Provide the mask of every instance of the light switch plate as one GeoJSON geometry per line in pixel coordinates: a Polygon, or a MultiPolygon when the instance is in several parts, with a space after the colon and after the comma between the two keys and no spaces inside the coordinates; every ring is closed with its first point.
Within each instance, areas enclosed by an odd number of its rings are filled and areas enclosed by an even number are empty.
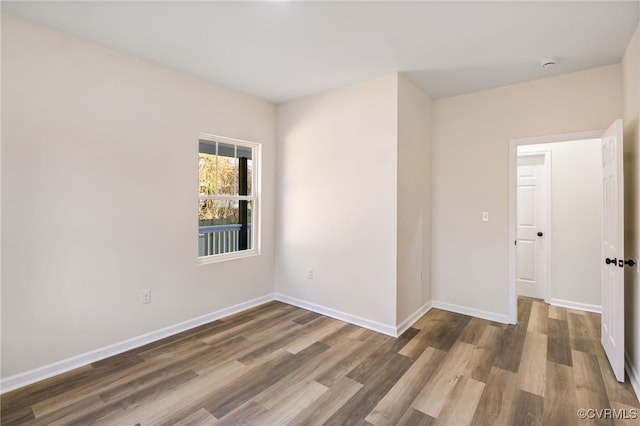
{"type": "Polygon", "coordinates": [[[483,211],[482,214],[482,222],[489,222],[489,212],[487,211],[483,211]]]}

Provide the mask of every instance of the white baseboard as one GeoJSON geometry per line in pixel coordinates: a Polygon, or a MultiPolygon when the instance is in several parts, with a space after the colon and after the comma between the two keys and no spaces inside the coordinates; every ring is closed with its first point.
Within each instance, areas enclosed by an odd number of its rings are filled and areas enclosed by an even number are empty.
{"type": "Polygon", "coordinates": [[[639,401],[640,399],[640,372],[635,368],[633,364],[633,360],[629,353],[625,350],[625,368],[630,378],[630,382],[639,401]]]}
{"type": "MultiPolygon", "coordinates": [[[[429,301],[396,326],[385,324],[337,310],[277,293],[267,295],[226,308],[158,330],[63,360],[0,380],[0,394],[25,386],[130,350],[239,312],[276,300],[378,332],[393,337],[397,337],[406,331],[411,325],[432,308],[436,308],[497,322],[508,324],[508,316],[495,313],[437,301],[429,301]]],[[[638,374],[631,368],[630,377],[633,371],[634,388],[638,393],[638,374]]]]}
{"type": "Polygon", "coordinates": [[[510,324],[509,316],[505,314],[500,314],[492,312],[482,310],[448,303],[435,300],[431,302],[433,308],[437,308],[478,318],[487,320],[506,324],[510,324]]]}
{"type": "Polygon", "coordinates": [[[276,300],[327,316],[359,326],[387,335],[394,337],[397,337],[397,331],[396,327],[385,324],[340,311],[320,305],[314,303],[308,302],[281,294],[277,293],[275,295],[275,300],[276,300]]]}
{"type": "Polygon", "coordinates": [[[432,307],[432,303],[433,302],[429,301],[426,303],[398,325],[396,331],[396,336],[400,336],[409,328],[420,318],[429,311],[432,307]]]}
{"type": "Polygon", "coordinates": [[[196,327],[268,302],[274,300],[274,294],[269,294],[264,296],[223,309],[139,336],[82,354],[22,373],[5,378],[0,381],[0,394],[25,386],[92,363],[124,352],[196,327]]]}
{"type": "Polygon", "coordinates": [[[594,305],[575,302],[559,299],[555,299],[550,299],[550,304],[556,306],[573,309],[592,312],[601,313],[602,307],[598,305],[594,305]]]}

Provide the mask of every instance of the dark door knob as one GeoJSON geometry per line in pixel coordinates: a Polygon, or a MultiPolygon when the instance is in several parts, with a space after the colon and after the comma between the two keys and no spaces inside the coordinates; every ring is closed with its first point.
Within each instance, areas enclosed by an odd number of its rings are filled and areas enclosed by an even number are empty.
{"type": "Polygon", "coordinates": [[[617,258],[609,259],[611,258],[607,258],[606,257],[605,262],[607,265],[612,264],[614,264],[614,267],[617,263],[617,258]]]}
{"type": "Polygon", "coordinates": [[[537,236],[542,237],[544,234],[541,232],[537,232],[537,236]]]}
{"type": "Polygon", "coordinates": [[[629,266],[633,266],[632,267],[637,263],[632,259],[629,259],[629,260],[624,261],[624,265],[625,264],[629,266]]]}

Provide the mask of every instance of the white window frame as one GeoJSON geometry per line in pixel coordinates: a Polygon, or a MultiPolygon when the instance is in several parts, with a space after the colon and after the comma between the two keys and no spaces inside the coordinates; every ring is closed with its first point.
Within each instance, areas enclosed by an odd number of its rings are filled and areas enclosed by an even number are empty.
{"type": "Polygon", "coordinates": [[[250,249],[210,255],[204,256],[198,256],[198,263],[202,265],[235,259],[256,256],[260,254],[261,238],[261,224],[260,205],[261,183],[261,144],[253,142],[237,139],[203,133],[200,133],[197,143],[198,155],[198,159],[200,152],[200,141],[209,142],[213,144],[218,143],[233,144],[233,145],[252,149],[252,180],[251,182],[252,194],[244,196],[238,195],[202,195],[198,192],[198,200],[232,200],[237,201],[246,200],[252,202],[251,217],[251,232],[250,249]]]}

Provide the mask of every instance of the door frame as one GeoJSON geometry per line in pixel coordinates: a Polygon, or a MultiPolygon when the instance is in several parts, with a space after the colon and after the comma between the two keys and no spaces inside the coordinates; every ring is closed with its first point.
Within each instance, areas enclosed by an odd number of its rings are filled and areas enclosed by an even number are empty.
{"type": "MultiPolygon", "coordinates": [[[[562,142],[566,142],[601,138],[606,130],[606,129],[601,130],[534,137],[509,139],[509,230],[508,234],[509,264],[508,295],[508,314],[510,324],[517,324],[517,302],[516,271],[516,251],[514,242],[517,238],[517,220],[516,216],[517,210],[517,151],[519,146],[526,145],[535,145],[562,142]]],[[[549,258],[551,252],[548,246],[547,255],[548,262],[547,267],[547,286],[551,285],[550,284],[549,274],[551,269],[549,258]]],[[[546,221],[552,221],[549,214],[546,221]]],[[[550,293],[547,289],[547,297],[550,298],[550,293]]],[[[547,195],[550,196],[549,190],[547,195]]]]}
{"type": "MultiPolygon", "coordinates": [[[[542,156],[545,178],[545,210],[544,237],[543,241],[545,253],[545,284],[542,290],[544,302],[549,304],[550,296],[551,265],[552,233],[552,227],[551,216],[552,212],[551,205],[551,189],[552,185],[551,180],[551,151],[547,149],[533,150],[525,152],[518,155],[516,147],[516,172],[517,170],[517,157],[542,156]]],[[[516,215],[514,220],[517,221],[517,172],[516,174],[516,194],[515,198],[516,204],[516,215]]],[[[515,278],[516,288],[516,300],[517,298],[517,273],[515,278]]],[[[517,225],[516,228],[516,236],[513,241],[517,241],[517,225]]],[[[518,145],[521,146],[532,146],[532,144],[518,145]]],[[[516,256],[516,266],[517,264],[517,250],[515,250],[516,256]]]]}

